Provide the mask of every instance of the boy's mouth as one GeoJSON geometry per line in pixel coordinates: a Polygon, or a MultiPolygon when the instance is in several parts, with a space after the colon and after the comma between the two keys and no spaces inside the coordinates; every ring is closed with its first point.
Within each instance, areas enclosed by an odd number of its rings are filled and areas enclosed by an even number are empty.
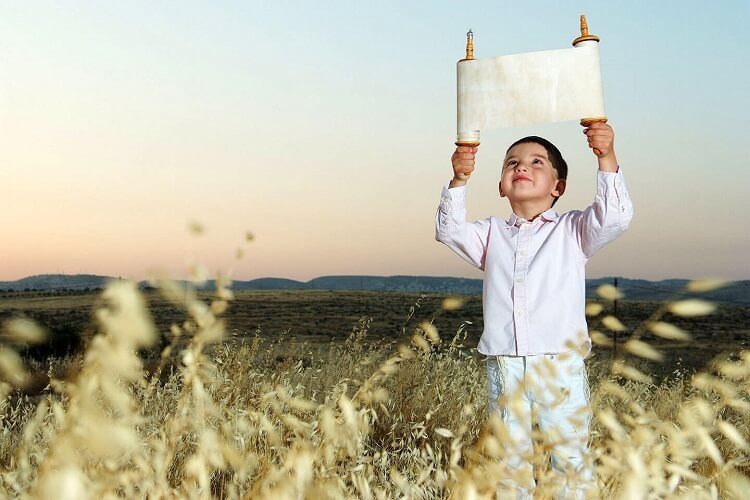
{"type": "Polygon", "coordinates": [[[513,182],[524,180],[529,181],[531,180],[527,178],[522,176],[519,176],[515,178],[514,177],[513,182]]]}

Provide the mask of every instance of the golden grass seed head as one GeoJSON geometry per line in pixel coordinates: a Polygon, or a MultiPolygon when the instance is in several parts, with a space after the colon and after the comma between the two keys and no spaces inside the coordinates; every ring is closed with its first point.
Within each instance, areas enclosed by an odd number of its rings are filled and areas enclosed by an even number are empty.
{"type": "Polygon", "coordinates": [[[750,490],[750,478],[746,475],[736,470],[730,470],[724,473],[723,473],[720,480],[723,492],[722,496],[728,499],[735,499],[739,500],[747,497],[747,495],[750,490]]]}
{"type": "Polygon", "coordinates": [[[24,367],[22,359],[16,351],[6,347],[0,346],[0,374],[5,381],[16,387],[21,387],[25,385],[28,379],[28,373],[24,367]]]}
{"type": "Polygon", "coordinates": [[[136,283],[128,280],[117,280],[109,282],[102,294],[109,307],[97,310],[97,316],[105,331],[111,336],[129,344],[135,349],[150,347],[156,341],[156,329],[151,319],[143,297],[138,290],[136,283]]]}
{"type": "Polygon", "coordinates": [[[425,321],[420,324],[420,328],[424,333],[425,337],[434,345],[438,343],[440,339],[437,328],[431,323],[425,321]]]}
{"type": "Polygon", "coordinates": [[[230,288],[233,283],[232,278],[228,275],[219,273],[219,274],[215,281],[215,286],[217,290],[223,288],[230,288]]]}
{"type": "Polygon", "coordinates": [[[418,348],[426,352],[430,350],[430,344],[426,340],[424,336],[416,332],[412,337],[412,343],[418,348]]]}
{"type": "Polygon", "coordinates": [[[124,459],[139,448],[139,440],[133,428],[127,423],[116,422],[102,413],[98,415],[90,410],[87,415],[83,415],[81,420],[77,423],[80,429],[76,436],[78,443],[84,447],[90,455],[99,459],[124,459]]]}
{"type": "MultiPolygon", "coordinates": [[[[226,338],[226,320],[220,319],[200,329],[195,336],[195,341],[200,344],[207,345],[220,342],[226,338]]],[[[211,364],[206,366],[212,366],[211,364]]]]}
{"type": "Polygon", "coordinates": [[[436,434],[442,437],[449,438],[453,438],[455,437],[454,433],[450,430],[445,428],[439,427],[438,427],[434,429],[435,434],[436,434]]]}
{"type": "Polygon", "coordinates": [[[731,361],[720,362],[718,369],[725,377],[735,380],[741,380],[749,376],[750,376],[750,365],[744,363],[731,361]]]}
{"type": "Polygon", "coordinates": [[[39,325],[31,319],[23,318],[14,318],[3,322],[2,331],[3,336],[7,337],[14,341],[24,344],[38,344],[45,341],[48,337],[48,333],[46,329],[39,325]]]}
{"type": "Polygon", "coordinates": [[[741,380],[750,375],[750,364],[734,361],[722,361],[718,366],[719,372],[726,377],[735,380],[741,380]]]}
{"type": "Polygon", "coordinates": [[[626,328],[619,319],[611,315],[608,315],[601,319],[603,325],[608,329],[612,331],[619,332],[627,331],[626,328]]]}
{"type": "Polygon", "coordinates": [[[648,329],[657,336],[669,340],[690,341],[692,338],[689,333],[674,325],[674,324],[662,321],[653,321],[647,323],[648,329]]]}
{"type": "Polygon", "coordinates": [[[606,427],[615,439],[623,439],[627,434],[626,430],[618,420],[614,412],[611,409],[607,408],[597,413],[597,417],[600,423],[606,427]]]}
{"type": "Polygon", "coordinates": [[[707,279],[694,280],[688,283],[686,289],[691,292],[695,292],[700,293],[711,291],[724,287],[731,283],[731,281],[723,279],[717,278],[705,278],[707,279]]]}
{"type": "Polygon", "coordinates": [[[697,388],[707,392],[712,391],[718,392],[723,398],[731,400],[738,396],[738,390],[735,385],[726,381],[704,372],[702,372],[693,376],[692,381],[692,385],[697,388]]]}
{"type": "Polygon", "coordinates": [[[716,465],[720,467],[724,465],[724,460],[720,451],[716,443],[707,430],[703,427],[697,426],[699,427],[694,428],[694,432],[697,436],[706,454],[716,465]]]}
{"type": "Polygon", "coordinates": [[[378,403],[379,402],[385,402],[389,400],[389,394],[388,390],[382,387],[378,387],[373,393],[373,398],[374,402],[378,403]]]}
{"type": "Polygon", "coordinates": [[[460,309],[464,306],[465,302],[464,298],[456,297],[446,297],[442,302],[442,309],[448,311],[454,311],[460,309]]]}
{"type": "Polygon", "coordinates": [[[630,394],[623,388],[620,385],[610,381],[603,381],[599,387],[602,392],[609,394],[623,401],[630,401],[632,398],[630,394]]]}
{"type": "Polygon", "coordinates": [[[182,330],[178,324],[174,323],[170,325],[170,332],[173,337],[177,337],[181,336],[182,332],[182,330]]]}
{"type": "Polygon", "coordinates": [[[405,344],[400,344],[398,348],[398,353],[401,358],[405,360],[412,359],[415,357],[415,354],[411,347],[405,344]]]}
{"type": "Polygon", "coordinates": [[[620,299],[624,297],[622,293],[617,288],[610,284],[604,284],[597,287],[596,293],[601,297],[607,300],[615,300],[620,299]]]}
{"type": "Polygon", "coordinates": [[[692,317],[708,315],[715,311],[716,307],[713,303],[700,299],[688,299],[680,301],[674,302],[668,306],[668,310],[675,315],[683,317],[692,317]]]}
{"type": "Polygon", "coordinates": [[[208,270],[205,266],[201,264],[194,263],[189,265],[188,272],[189,277],[191,282],[197,286],[201,286],[205,285],[209,278],[209,274],[208,270]]]}
{"type": "Polygon", "coordinates": [[[399,368],[396,364],[388,363],[383,363],[379,368],[379,370],[382,374],[390,376],[398,372],[399,368]]]}
{"type": "Polygon", "coordinates": [[[625,350],[636,356],[654,361],[662,361],[664,357],[664,354],[655,349],[647,343],[636,339],[631,339],[624,343],[625,350]]]}
{"type": "Polygon", "coordinates": [[[596,330],[589,331],[590,338],[594,344],[605,347],[612,347],[614,344],[613,339],[601,332],[596,330]]]}
{"type": "Polygon", "coordinates": [[[586,316],[591,317],[595,317],[603,311],[604,307],[602,304],[591,302],[586,304],[585,312],[586,316]]]}
{"type": "Polygon", "coordinates": [[[298,398],[293,397],[285,401],[285,404],[291,408],[297,411],[305,412],[314,411],[319,406],[316,402],[309,400],[298,398]]]}
{"type": "Polygon", "coordinates": [[[72,464],[67,464],[58,469],[53,469],[40,476],[37,489],[33,497],[45,499],[68,500],[85,500],[93,497],[89,494],[92,485],[84,473],[76,466],[72,464]]]}
{"type": "Polygon", "coordinates": [[[701,397],[694,397],[685,407],[686,409],[691,410],[693,415],[697,417],[702,425],[711,425],[716,415],[716,410],[707,400],[701,397]]]}
{"type": "Polygon", "coordinates": [[[718,430],[739,449],[746,451],[750,451],[750,446],[745,438],[735,426],[724,420],[719,420],[716,424],[718,430]]]}
{"type": "Polygon", "coordinates": [[[645,374],[636,368],[628,364],[621,360],[615,360],[612,364],[612,372],[615,374],[634,381],[643,383],[652,384],[652,379],[649,375],[645,374]]]}
{"type": "Polygon", "coordinates": [[[297,417],[289,413],[281,414],[281,419],[285,426],[294,432],[298,433],[302,435],[306,434],[309,432],[311,425],[307,422],[305,422],[297,417]]]}

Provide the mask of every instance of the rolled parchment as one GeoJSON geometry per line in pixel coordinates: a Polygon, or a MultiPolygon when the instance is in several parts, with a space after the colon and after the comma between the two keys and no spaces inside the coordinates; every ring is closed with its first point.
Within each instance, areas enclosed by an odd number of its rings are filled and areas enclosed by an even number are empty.
{"type": "MultiPolygon", "coordinates": [[[[591,119],[595,120],[604,119],[605,115],[599,54],[598,38],[589,34],[586,26],[585,35],[574,40],[574,48],[518,54],[480,60],[473,59],[473,34],[469,33],[471,39],[471,59],[467,48],[467,58],[457,62],[457,145],[479,145],[480,130],[571,120],[591,119]]],[[[585,22],[582,18],[582,34],[585,22]]]]}

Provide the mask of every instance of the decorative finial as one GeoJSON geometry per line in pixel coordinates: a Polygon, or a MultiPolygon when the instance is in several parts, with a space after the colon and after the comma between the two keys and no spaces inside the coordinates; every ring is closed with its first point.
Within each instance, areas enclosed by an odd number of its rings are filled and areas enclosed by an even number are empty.
{"type": "Polygon", "coordinates": [[[599,37],[595,35],[590,35],[585,15],[580,15],[580,26],[581,36],[577,38],[571,43],[575,46],[579,43],[583,41],[592,40],[598,42],[600,41],[599,37]]]}
{"type": "Polygon", "coordinates": [[[474,36],[473,32],[471,29],[467,32],[466,51],[466,55],[465,60],[474,60],[474,46],[473,42],[474,36]]]}
{"type": "Polygon", "coordinates": [[[580,25],[581,35],[583,36],[587,36],[589,35],[587,22],[586,19],[585,15],[581,15],[580,18],[580,25]]]}

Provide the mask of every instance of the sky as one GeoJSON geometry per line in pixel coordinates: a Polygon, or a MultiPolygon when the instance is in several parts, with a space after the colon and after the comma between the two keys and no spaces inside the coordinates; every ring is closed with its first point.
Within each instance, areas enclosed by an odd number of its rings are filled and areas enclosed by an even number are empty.
{"type": "MultiPolygon", "coordinates": [[[[147,1],[109,2],[0,1],[0,281],[47,273],[88,273],[142,279],[159,272],[182,277],[191,263],[202,263],[210,274],[229,273],[236,279],[276,276],[302,280],[337,274],[482,276],[434,238],[434,217],[442,186],[450,180],[456,128],[455,62],[463,56],[467,29],[474,30],[476,58],[569,47],[578,32],[579,14],[586,14],[591,32],[599,37],[606,112],[615,132],[615,148],[636,212],[629,231],[588,261],[588,277],[615,276],[649,279],[715,277],[750,279],[749,159],[746,135],[750,128],[748,2],[504,2],[332,2],[147,1]],[[206,229],[198,236],[188,229],[193,221],[206,229]]],[[[597,164],[576,121],[482,132],[482,141],[468,195],[468,218],[509,217],[510,204],[496,194],[499,169],[506,147],[516,139],[534,133],[558,145],[570,166],[567,191],[554,208],[559,212],[584,208],[593,202],[597,164]]]]}

